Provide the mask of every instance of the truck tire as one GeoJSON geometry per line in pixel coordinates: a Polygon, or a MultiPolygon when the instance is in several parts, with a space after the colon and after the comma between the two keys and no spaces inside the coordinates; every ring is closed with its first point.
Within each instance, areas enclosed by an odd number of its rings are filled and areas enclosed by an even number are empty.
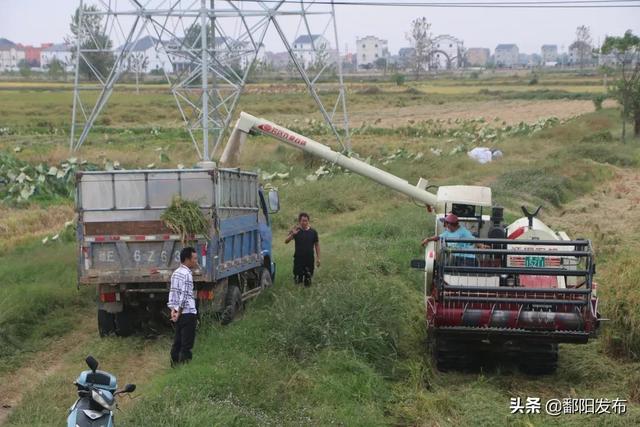
{"type": "Polygon", "coordinates": [[[260,272],[260,280],[259,285],[262,290],[263,290],[272,286],[273,285],[272,278],[271,274],[267,268],[262,268],[260,272]]]}
{"type": "Polygon", "coordinates": [[[241,313],[244,307],[244,304],[242,300],[242,294],[239,288],[235,286],[229,286],[226,297],[225,304],[225,308],[222,315],[221,320],[222,325],[227,325],[232,322],[237,315],[241,313]]]}
{"type": "Polygon", "coordinates": [[[114,333],[115,331],[115,318],[114,314],[102,309],[98,309],[98,328],[100,337],[105,337],[114,333]]]}
{"type": "Polygon", "coordinates": [[[115,314],[115,332],[117,336],[122,337],[126,337],[132,335],[133,331],[134,331],[133,316],[130,310],[125,309],[122,311],[115,314]]]}

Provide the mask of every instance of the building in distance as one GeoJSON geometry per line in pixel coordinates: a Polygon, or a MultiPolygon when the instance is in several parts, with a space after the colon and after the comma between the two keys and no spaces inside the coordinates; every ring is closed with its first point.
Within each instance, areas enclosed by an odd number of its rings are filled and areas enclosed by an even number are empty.
{"type": "Polygon", "coordinates": [[[520,57],[519,56],[519,50],[517,44],[498,44],[495,50],[495,63],[497,67],[512,68],[518,65],[520,57]]]}
{"type": "Polygon", "coordinates": [[[475,47],[473,48],[469,48],[465,53],[465,61],[467,66],[474,67],[485,67],[488,65],[491,55],[490,49],[486,48],[475,47]]]}
{"type": "Polygon", "coordinates": [[[388,41],[370,35],[357,39],[356,42],[357,64],[359,68],[373,68],[376,66],[376,62],[381,58],[385,60],[389,58],[388,41]]]}

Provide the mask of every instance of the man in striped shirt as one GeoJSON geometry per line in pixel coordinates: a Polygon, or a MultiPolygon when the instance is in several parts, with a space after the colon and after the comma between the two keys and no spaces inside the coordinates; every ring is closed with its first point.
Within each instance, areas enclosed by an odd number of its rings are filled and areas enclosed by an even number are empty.
{"type": "Polygon", "coordinates": [[[192,349],[194,344],[195,338],[197,318],[197,314],[194,296],[194,287],[192,274],[192,270],[198,265],[196,250],[192,247],[185,247],[180,253],[180,257],[181,265],[173,273],[171,277],[171,284],[168,302],[168,306],[171,310],[171,321],[175,323],[175,336],[171,351],[171,365],[176,366],[177,364],[190,361],[192,357],[192,349]]]}

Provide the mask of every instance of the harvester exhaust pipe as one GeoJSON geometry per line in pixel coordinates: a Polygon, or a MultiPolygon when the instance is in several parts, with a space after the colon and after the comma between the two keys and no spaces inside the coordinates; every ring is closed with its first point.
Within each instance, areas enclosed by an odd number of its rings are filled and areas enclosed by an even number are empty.
{"type": "Polygon", "coordinates": [[[342,154],[335,151],[323,144],[301,135],[267,120],[255,117],[246,113],[242,112],[234,128],[221,157],[221,164],[225,166],[233,166],[238,160],[240,151],[247,135],[252,132],[258,133],[272,137],[286,144],[338,165],[343,168],[369,178],[378,183],[393,189],[417,201],[430,206],[436,206],[437,196],[421,188],[411,185],[407,181],[362,161],[342,154]]]}

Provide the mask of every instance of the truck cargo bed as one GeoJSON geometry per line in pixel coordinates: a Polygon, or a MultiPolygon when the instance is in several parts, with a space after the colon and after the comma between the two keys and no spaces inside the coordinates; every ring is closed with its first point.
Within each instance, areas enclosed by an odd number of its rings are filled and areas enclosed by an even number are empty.
{"type": "Polygon", "coordinates": [[[200,269],[194,271],[194,281],[214,282],[229,276],[262,265],[262,259],[260,243],[258,181],[256,174],[233,169],[178,169],[173,170],[144,170],[84,172],[77,175],[76,207],[79,215],[78,240],[80,245],[78,268],[79,283],[100,284],[167,282],[171,273],[179,264],[179,253],[183,246],[181,238],[166,227],[160,218],[175,196],[198,203],[203,213],[212,223],[207,235],[189,236],[189,244],[195,246],[199,257],[200,269]]]}

